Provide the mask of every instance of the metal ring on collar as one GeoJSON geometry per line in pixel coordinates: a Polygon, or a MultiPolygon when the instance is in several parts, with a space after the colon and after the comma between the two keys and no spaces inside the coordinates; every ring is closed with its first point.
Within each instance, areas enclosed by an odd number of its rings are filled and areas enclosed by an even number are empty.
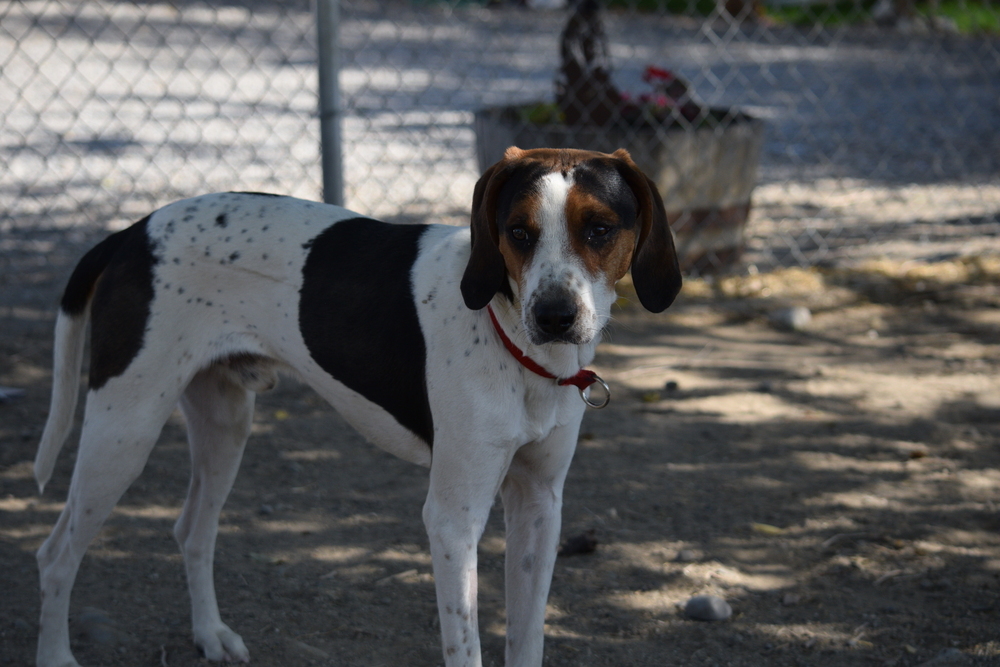
{"type": "Polygon", "coordinates": [[[580,394],[583,401],[588,407],[596,409],[602,409],[610,403],[611,393],[608,385],[601,377],[594,375],[595,383],[589,386],[585,389],[580,389],[580,394]],[[603,390],[603,400],[598,402],[592,401],[590,395],[594,384],[599,384],[603,390]]]}

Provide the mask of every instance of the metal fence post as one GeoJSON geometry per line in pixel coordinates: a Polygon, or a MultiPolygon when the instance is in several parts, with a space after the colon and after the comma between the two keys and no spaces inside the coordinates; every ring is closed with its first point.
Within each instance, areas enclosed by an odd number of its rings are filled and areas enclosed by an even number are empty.
{"type": "Polygon", "coordinates": [[[330,204],[343,205],[343,183],[341,141],[341,124],[339,94],[339,43],[338,39],[339,17],[339,0],[317,0],[318,75],[319,83],[319,112],[321,135],[323,201],[330,204]]]}

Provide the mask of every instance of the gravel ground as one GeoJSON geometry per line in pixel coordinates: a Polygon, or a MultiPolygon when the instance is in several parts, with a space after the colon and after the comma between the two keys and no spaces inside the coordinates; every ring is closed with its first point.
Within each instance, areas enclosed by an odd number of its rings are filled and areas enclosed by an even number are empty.
{"type": "MultiPolygon", "coordinates": [[[[614,399],[609,409],[587,414],[565,495],[564,539],[594,531],[596,552],[558,559],[548,613],[546,665],[882,666],[1000,665],[1000,531],[996,514],[1000,496],[1000,256],[927,264],[883,261],[848,270],[794,270],[688,284],[677,305],[661,317],[623,305],[599,351],[596,368],[611,383],[614,399]],[[697,594],[722,597],[734,610],[729,620],[707,623],[686,619],[681,606],[697,594]],[[812,317],[795,331],[785,330],[773,314],[789,307],[808,308],[812,317]]],[[[431,565],[420,517],[427,472],[368,446],[307,388],[288,381],[260,398],[250,445],[222,520],[215,572],[224,616],[244,636],[257,665],[440,665],[431,565]]],[[[183,570],[170,530],[183,500],[188,471],[182,420],[172,417],[141,478],[132,486],[85,558],[73,596],[73,647],[84,665],[202,665],[191,645],[183,570]]],[[[32,662],[38,603],[34,554],[61,509],[74,457],[69,444],[43,497],[37,494],[30,470],[49,395],[51,304],[74,257],[57,247],[43,266],[23,255],[17,295],[37,305],[9,311],[0,325],[0,385],[26,389],[25,397],[0,407],[0,568],[5,598],[0,610],[0,665],[32,662]]],[[[480,547],[480,615],[487,665],[501,665],[503,648],[502,517],[495,511],[480,547]]]]}

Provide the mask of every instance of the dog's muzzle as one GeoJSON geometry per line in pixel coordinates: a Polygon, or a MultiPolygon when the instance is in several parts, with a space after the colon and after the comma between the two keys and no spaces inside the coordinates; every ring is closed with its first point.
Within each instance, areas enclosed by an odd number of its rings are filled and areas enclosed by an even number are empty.
{"type": "Polygon", "coordinates": [[[576,303],[568,298],[563,297],[552,299],[545,299],[537,301],[531,309],[531,315],[534,321],[535,329],[543,340],[538,342],[550,342],[554,341],[567,342],[578,342],[574,329],[579,313],[579,308],[576,303]]]}

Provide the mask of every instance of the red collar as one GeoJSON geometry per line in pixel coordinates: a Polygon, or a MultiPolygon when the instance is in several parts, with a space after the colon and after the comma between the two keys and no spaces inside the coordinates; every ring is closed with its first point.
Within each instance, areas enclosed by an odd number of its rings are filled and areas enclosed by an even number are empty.
{"type": "Polygon", "coordinates": [[[582,369],[572,376],[567,378],[559,379],[529,357],[512,342],[501,326],[491,306],[487,303],[487,309],[494,328],[500,337],[505,347],[516,360],[527,369],[542,377],[557,380],[558,385],[563,386],[571,385],[577,387],[583,400],[589,407],[602,408],[610,402],[610,391],[607,384],[593,371],[588,369],[582,369]],[[598,403],[592,402],[585,391],[595,383],[601,383],[605,393],[603,401],[598,403]]]}

